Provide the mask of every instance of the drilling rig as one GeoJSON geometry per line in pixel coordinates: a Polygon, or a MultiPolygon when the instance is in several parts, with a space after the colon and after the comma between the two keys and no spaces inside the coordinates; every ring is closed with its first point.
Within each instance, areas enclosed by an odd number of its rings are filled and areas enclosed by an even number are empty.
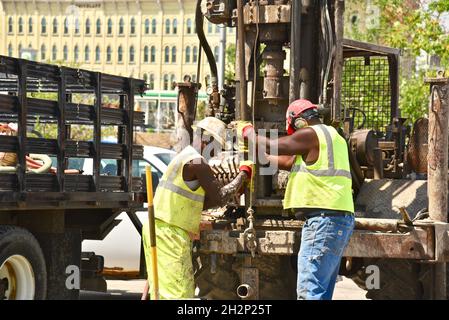
{"type": "MultiPolygon", "coordinates": [[[[297,99],[307,99],[318,105],[324,123],[336,127],[348,143],[356,214],[356,228],[344,255],[339,274],[349,277],[368,292],[366,297],[374,299],[443,299],[447,297],[446,262],[448,258],[447,191],[447,134],[448,80],[442,77],[429,79],[432,95],[428,118],[419,119],[412,127],[401,115],[399,105],[399,49],[344,39],[344,0],[198,0],[195,20],[199,41],[210,66],[211,76],[207,113],[226,122],[231,133],[237,120],[251,121],[256,129],[275,130],[280,136],[285,135],[285,114],[289,103],[297,99]],[[235,80],[218,88],[217,64],[203,31],[204,19],[224,27],[237,29],[235,80]],[[379,286],[370,286],[366,281],[373,271],[379,272],[379,286]],[[435,193],[436,186],[444,187],[435,193]]],[[[282,201],[289,173],[275,169],[267,175],[267,164],[258,163],[252,190],[223,208],[205,214],[200,240],[195,244],[196,283],[201,297],[212,299],[296,299],[296,264],[302,223],[289,212],[283,210],[282,201]]],[[[197,83],[179,83],[178,124],[190,132],[195,116],[197,83]]],[[[236,160],[246,157],[233,150],[226,150],[227,157],[213,167],[218,179],[224,183],[235,174],[236,160]]]]}

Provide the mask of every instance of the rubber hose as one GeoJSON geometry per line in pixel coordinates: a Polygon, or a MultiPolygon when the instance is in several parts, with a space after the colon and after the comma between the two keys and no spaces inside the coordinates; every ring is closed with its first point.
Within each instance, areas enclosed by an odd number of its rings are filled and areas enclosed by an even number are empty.
{"type": "Polygon", "coordinates": [[[198,38],[203,49],[207,57],[211,72],[211,78],[212,86],[218,86],[218,72],[215,57],[206,38],[203,27],[203,23],[204,19],[201,9],[201,4],[202,0],[197,0],[197,3],[195,17],[195,21],[198,38]]]}

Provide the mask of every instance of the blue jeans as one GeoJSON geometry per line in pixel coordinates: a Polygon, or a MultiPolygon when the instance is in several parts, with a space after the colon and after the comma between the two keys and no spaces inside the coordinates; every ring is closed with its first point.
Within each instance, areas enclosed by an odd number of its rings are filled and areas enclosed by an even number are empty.
{"type": "Polygon", "coordinates": [[[324,216],[328,210],[320,210],[322,215],[307,219],[302,231],[301,244],[298,257],[297,294],[298,299],[317,300],[331,300],[333,293],[339,269],[342,256],[352,234],[355,224],[355,220],[353,216],[324,216]]]}

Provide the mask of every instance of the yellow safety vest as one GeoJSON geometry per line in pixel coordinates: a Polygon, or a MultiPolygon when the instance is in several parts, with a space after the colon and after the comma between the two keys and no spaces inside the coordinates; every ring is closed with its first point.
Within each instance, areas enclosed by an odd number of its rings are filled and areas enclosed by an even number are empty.
{"type": "Polygon", "coordinates": [[[339,135],[334,127],[323,125],[315,125],[310,127],[315,130],[319,140],[319,156],[316,162],[311,165],[306,165],[301,155],[297,155],[294,165],[291,170],[284,199],[284,209],[314,208],[354,212],[354,205],[352,195],[352,183],[348,153],[347,144],[343,137],[339,135]]]}
{"type": "Polygon", "coordinates": [[[183,166],[194,159],[203,159],[201,155],[192,147],[188,146],[179,153],[170,163],[157,188],[154,200],[155,217],[169,224],[176,226],[194,234],[198,234],[201,217],[201,213],[203,209],[205,194],[204,189],[200,186],[197,190],[193,191],[187,186],[183,179],[183,166]]]}

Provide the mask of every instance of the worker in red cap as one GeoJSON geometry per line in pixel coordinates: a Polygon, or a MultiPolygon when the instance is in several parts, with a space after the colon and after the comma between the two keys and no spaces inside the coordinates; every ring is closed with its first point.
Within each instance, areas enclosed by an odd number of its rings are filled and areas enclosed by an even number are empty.
{"type": "Polygon", "coordinates": [[[291,171],[289,177],[283,203],[284,209],[293,211],[297,218],[306,221],[302,230],[301,245],[298,256],[297,299],[313,299],[328,300],[332,298],[342,256],[351,236],[354,226],[354,207],[352,193],[352,185],[347,144],[334,127],[325,125],[320,120],[317,106],[306,100],[302,99],[293,102],[288,108],[286,116],[286,128],[288,135],[277,139],[270,139],[256,134],[251,124],[242,122],[238,124],[238,133],[244,139],[256,144],[259,148],[264,147],[268,154],[271,150],[278,150],[278,155],[267,154],[268,161],[276,163],[280,169],[291,171]]]}

